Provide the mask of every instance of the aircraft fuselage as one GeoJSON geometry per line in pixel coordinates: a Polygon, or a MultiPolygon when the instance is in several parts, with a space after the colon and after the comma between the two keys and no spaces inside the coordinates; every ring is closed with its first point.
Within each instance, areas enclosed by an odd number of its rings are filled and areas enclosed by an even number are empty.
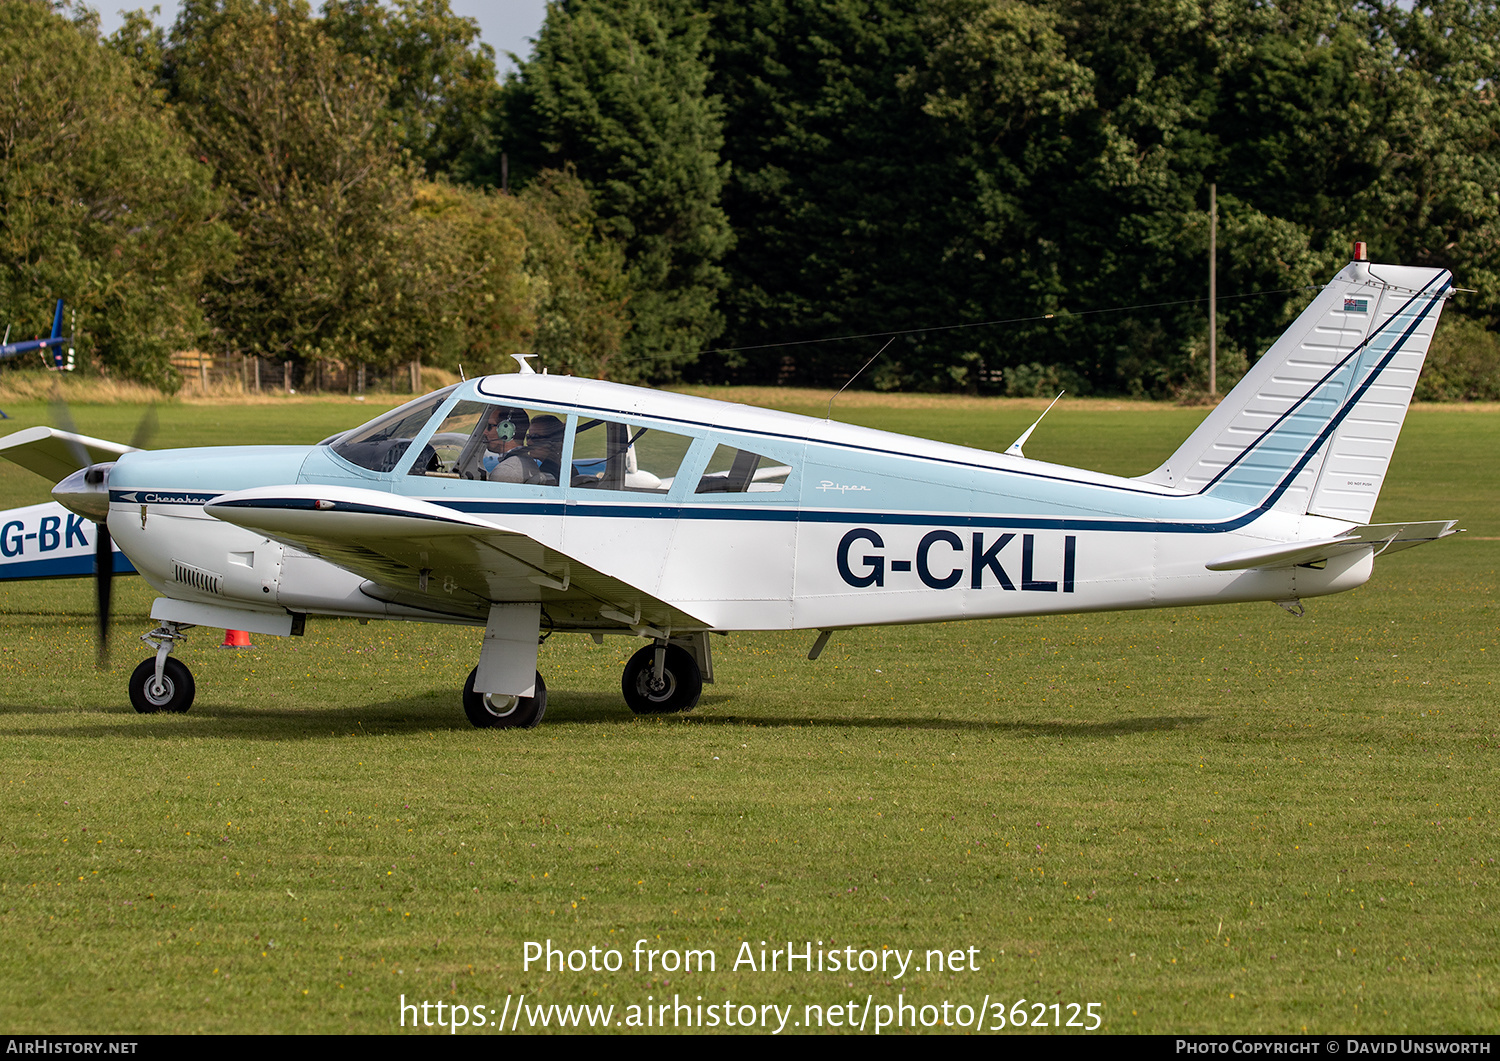
{"type": "Polygon", "coordinates": [[[1264,509],[1133,480],[836,423],[657,392],[646,416],[637,390],[595,381],[514,375],[472,382],[449,398],[521,404],[566,422],[565,466],[580,426],[607,417],[688,440],[674,479],[655,492],[444,478],[410,472],[423,438],[414,438],[407,460],[382,473],[349,462],[327,445],[126,453],[110,472],[110,525],[117,543],[154,587],[175,598],[268,611],[484,623],[489,601],[536,601],[546,608],[556,629],[601,630],[621,625],[601,616],[596,602],[550,587],[506,557],[448,572],[436,563],[420,581],[397,560],[388,578],[375,578],[210,516],[202,506],[230,492],[290,485],[347,489],[422,501],[524,536],[677,608],[698,621],[675,629],[752,630],[809,629],[1306,597],[1352,588],[1370,577],[1371,549],[1348,555],[1323,566],[1211,572],[1204,565],[1221,556],[1271,543],[1337,535],[1349,522],[1264,509]],[[787,471],[774,490],[701,493],[717,446],[752,452],[787,471]]]}

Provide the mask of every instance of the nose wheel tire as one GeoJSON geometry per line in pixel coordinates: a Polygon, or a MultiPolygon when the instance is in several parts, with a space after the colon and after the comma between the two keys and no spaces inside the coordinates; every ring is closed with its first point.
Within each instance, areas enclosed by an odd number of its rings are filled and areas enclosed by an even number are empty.
{"type": "Polygon", "coordinates": [[[129,681],[129,694],[132,705],[138,713],[147,714],[161,712],[182,713],[188,711],[195,697],[195,682],[188,668],[178,660],[169,657],[165,659],[160,688],[156,683],[154,658],[144,660],[133,672],[129,681]]]}
{"type": "Polygon", "coordinates": [[[464,711],[471,724],[478,728],[533,728],[541,722],[545,714],[547,698],[546,686],[541,675],[536,673],[534,696],[524,697],[479,693],[474,688],[477,675],[477,666],[469,675],[463,691],[464,711]]]}
{"type": "Polygon", "coordinates": [[[660,683],[655,680],[655,646],[647,646],[633,655],[625,667],[622,679],[622,691],[627,704],[635,714],[662,714],[688,711],[697,705],[702,691],[702,675],[696,660],[691,653],[676,645],[667,645],[665,652],[665,663],[660,683]]]}

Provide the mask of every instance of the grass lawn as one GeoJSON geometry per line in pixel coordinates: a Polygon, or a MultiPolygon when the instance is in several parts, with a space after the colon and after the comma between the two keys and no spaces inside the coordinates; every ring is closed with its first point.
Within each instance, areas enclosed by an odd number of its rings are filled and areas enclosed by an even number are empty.
{"type": "MultiPolygon", "coordinates": [[[[136,716],[124,692],[153,595],[138,579],[118,580],[112,673],[95,672],[90,587],[84,582],[0,584],[0,941],[0,1028],[7,1032],[386,1032],[400,1029],[399,999],[457,1004],[476,1022],[543,1005],[613,1005],[612,1026],[661,1003],[782,1007],[788,1032],[908,1005],[993,1026],[996,1003],[1054,1027],[1093,1002],[1106,1032],[1494,1032],[1500,1025],[1500,948],[1496,944],[1500,710],[1495,683],[1497,561],[1500,557],[1500,408],[1417,407],[1410,415],[1376,519],[1459,518],[1469,534],[1380,560],[1366,588],[1310,602],[1302,620],[1268,604],[861,630],[837,634],[817,663],[804,659],[813,634],[734,635],[715,643],[717,682],[690,716],[637,720],[620,701],[619,674],[634,642],[555,636],[541,650],[550,697],[546,723],[531,732],[474,731],[463,718],[458,692],[478,653],[478,629],[313,620],[304,639],[256,637],[254,649],[219,651],[217,630],[194,630],[181,656],[197,677],[198,699],[187,716],[136,716]],[[548,941],[564,951],[620,952],[619,970],[524,968],[525,944],[548,941]],[[713,971],[660,968],[686,949],[713,951],[713,971]],[[832,970],[864,950],[883,970],[832,970]],[[636,943],[661,954],[637,971],[636,943]]],[[[1028,443],[1028,456],[1129,474],[1150,470],[1187,435],[1204,410],[1064,399],[1028,443]]],[[[317,440],[374,414],[371,402],[299,400],[255,405],[165,404],[156,446],[317,440]]],[[[1045,403],[844,394],[834,408],[839,419],[1003,449],[1045,403]]],[[[141,406],[76,406],[80,431],[128,440],[141,406]]],[[[45,500],[46,483],[8,464],[0,468],[0,507],[45,500]]],[[[827,393],[712,391],[823,416],[827,393]]],[[[17,428],[47,420],[44,404],[5,405],[17,428]]]]}

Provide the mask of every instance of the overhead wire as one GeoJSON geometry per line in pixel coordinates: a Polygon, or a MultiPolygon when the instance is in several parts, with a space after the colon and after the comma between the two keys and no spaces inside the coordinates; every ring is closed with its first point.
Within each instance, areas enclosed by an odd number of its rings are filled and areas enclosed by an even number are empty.
{"type": "MultiPolygon", "coordinates": [[[[872,338],[897,338],[902,336],[1022,323],[1160,308],[1206,302],[1206,296],[1153,303],[1075,311],[1063,310],[1058,312],[986,321],[927,326],[896,330],[890,330],[732,347],[717,347],[699,351],[693,356],[791,347],[872,338]]],[[[1321,289],[1322,285],[1306,285],[1281,289],[1273,289],[1234,295],[1219,295],[1218,301],[1227,301],[1321,289]]]]}

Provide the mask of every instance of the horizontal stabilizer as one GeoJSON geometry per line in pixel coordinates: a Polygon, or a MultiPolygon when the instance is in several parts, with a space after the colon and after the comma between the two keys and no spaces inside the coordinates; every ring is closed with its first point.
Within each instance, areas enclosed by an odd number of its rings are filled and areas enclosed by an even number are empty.
{"type": "Polygon", "coordinates": [[[86,454],[89,463],[101,463],[115,460],[124,453],[135,451],[135,447],[44,426],[38,426],[17,431],[0,439],[0,456],[42,476],[50,482],[58,482],[87,465],[79,461],[86,454]]]}
{"type": "Polygon", "coordinates": [[[1456,532],[1456,521],[1430,521],[1417,523],[1367,525],[1353,528],[1338,537],[1314,541],[1291,542],[1225,556],[1205,565],[1210,571],[1229,571],[1262,568],[1282,568],[1315,564],[1358,548],[1374,547],[1377,556],[1444,538],[1456,532]]]}

